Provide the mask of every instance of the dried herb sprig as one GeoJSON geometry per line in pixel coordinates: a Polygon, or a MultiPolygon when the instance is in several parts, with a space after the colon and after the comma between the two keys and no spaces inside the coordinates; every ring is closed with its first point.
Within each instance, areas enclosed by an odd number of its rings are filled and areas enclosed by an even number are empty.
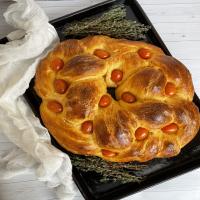
{"type": "Polygon", "coordinates": [[[123,4],[118,6],[114,6],[109,10],[104,13],[100,16],[96,17],[86,18],[79,21],[75,21],[70,23],[68,23],[64,26],[63,33],[65,35],[71,37],[84,37],[89,35],[93,35],[100,34],[109,36],[117,38],[124,38],[134,40],[138,40],[145,39],[145,34],[149,29],[150,27],[143,24],[138,23],[138,22],[126,19],[126,9],[123,4]]]}
{"type": "Polygon", "coordinates": [[[102,182],[114,181],[114,182],[118,181],[123,183],[134,182],[141,182],[144,178],[144,177],[136,175],[136,171],[145,169],[148,166],[144,165],[139,165],[132,162],[126,163],[119,163],[109,162],[102,159],[98,157],[92,156],[88,156],[70,155],[70,156],[73,166],[82,171],[87,172],[95,171],[96,173],[100,174],[102,178],[99,180],[102,182]]]}

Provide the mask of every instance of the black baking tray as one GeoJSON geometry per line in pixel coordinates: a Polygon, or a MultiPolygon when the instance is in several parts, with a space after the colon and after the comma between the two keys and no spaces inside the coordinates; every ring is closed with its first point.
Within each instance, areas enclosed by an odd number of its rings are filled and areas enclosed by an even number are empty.
{"type": "MultiPolygon", "coordinates": [[[[144,180],[140,183],[131,183],[123,184],[119,182],[100,183],[98,175],[94,172],[90,172],[88,173],[79,171],[74,166],[73,171],[73,177],[77,185],[85,199],[90,200],[107,200],[118,199],[145,189],[149,187],[167,180],[182,174],[190,171],[196,168],[200,167],[200,137],[198,133],[194,140],[184,147],[181,152],[178,156],[172,158],[162,159],[154,159],[151,161],[145,163],[148,167],[143,170],[139,171],[140,175],[145,176],[144,180]]],[[[58,33],[61,40],[66,39],[61,32],[64,25],[73,21],[83,19],[83,18],[101,14],[112,6],[118,4],[123,4],[126,6],[127,14],[127,18],[140,22],[146,25],[150,25],[151,27],[147,34],[147,41],[161,47],[166,54],[171,55],[169,51],[165,45],[150,21],[136,0],[110,0],[68,15],[61,17],[50,22],[56,29],[58,33]]],[[[39,111],[40,99],[35,93],[33,89],[33,81],[31,81],[30,86],[24,95],[34,112],[36,116],[40,117],[39,111]]],[[[195,95],[193,100],[200,110],[200,101],[195,92],[195,95]]],[[[58,145],[52,137],[52,143],[58,148],[67,153],[64,149],[58,145]]],[[[0,43],[4,44],[8,41],[5,37],[0,42],[0,43]]],[[[141,163],[136,163],[139,165],[141,163]]]]}

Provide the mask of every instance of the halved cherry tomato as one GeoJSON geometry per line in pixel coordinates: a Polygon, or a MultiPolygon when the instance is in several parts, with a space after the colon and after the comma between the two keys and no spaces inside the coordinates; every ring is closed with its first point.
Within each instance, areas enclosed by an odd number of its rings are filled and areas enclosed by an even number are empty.
{"type": "Polygon", "coordinates": [[[51,67],[54,71],[58,71],[62,69],[64,67],[64,63],[62,59],[58,58],[54,58],[51,62],[50,67],[51,65],[51,67]]]}
{"type": "Polygon", "coordinates": [[[106,59],[106,58],[110,57],[110,53],[104,50],[100,49],[96,49],[93,54],[98,57],[102,59],[106,59]]]}
{"type": "Polygon", "coordinates": [[[69,86],[65,80],[61,79],[56,79],[54,82],[54,87],[56,92],[60,94],[64,94],[69,86]]]}
{"type": "Polygon", "coordinates": [[[149,49],[143,48],[142,48],[138,50],[138,53],[141,58],[145,59],[149,59],[151,57],[151,53],[149,49]]]}
{"type": "Polygon", "coordinates": [[[81,126],[81,130],[85,133],[92,133],[93,131],[93,122],[91,121],[86,121],[84,122],[83,122],[81,126]]]}
{"type": "Polygon", "coordinates": [[[175,84],[174,84],[170,82],[168,82],[165,87],[165,94],[170,96],[174,95],[176,91],[176,87],[175,84]]]}
{"type": "Polygon", "coordinates": [[[131,93],[129,92],[125,92],[121,95],[121,99],[126,102],[128,103],[132,103],[136,101],[136,97],[131,93]]]}
{"type": "Polygon", "coordinates": [[[135,136],[136,140],[140,141],[146,139],[148,137],[149,133],[149,132],[146,128],[140,127],[138,128],[137,128],[135,132],[135,136]]]}
{"type": "Polygon", "coordinates": [[[118,153],[114,152],[108,150],[102,149],[102,154],[107,157],[113,157],[117,155],[117,154],[118,153]]]}
{"type": "Polygon", "coordinates": [[[115,69],[114,69],[111,74],[111,80],[114,82],[118,82],[122,80],[123,76],[123,72],[121,70],[115,69]]]}
{"type": "Polygon", "coordinates": [[[111,98],[111,97],[107,95],[103,95],[100,100],[99,102],[99,106],[102,107],[106,107],[110,104],[112,99],[111,98]]]}
{"type": "Polygon", "coordinates": [[[59,113],[63,111],[63,108],[62,103],[61,105],[58,101],[52,100],[53,101],[49,101],[47,104],[48,109],[55,113],[59,113]]]}
{"type": "Polygon", "coordinates": [[[176,133],[178,130],[178,125],[176,123],[172,123],[166,126],[161,129],[164,133],[176,133]]]}

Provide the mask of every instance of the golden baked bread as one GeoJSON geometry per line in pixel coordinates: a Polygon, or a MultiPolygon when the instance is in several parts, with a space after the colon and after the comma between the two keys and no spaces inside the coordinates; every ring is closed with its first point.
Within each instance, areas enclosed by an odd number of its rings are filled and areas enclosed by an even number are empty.
{"type": "Polygon", "coordinates": [[[190,74],[186,67],[173,57],[165,55],[161,49],[153,45],[144,42],[110,38],[106,36],[90,36],[80,40],[72,39],[62,42],[42,60],[37,69],[35,80],[35,89],[38,95],[43,99],[40,108],[40,113],[44,124],[59,144],[67,150],[76,154],[89,155],[94,155],[113,162],[121,162],[136,161],[143,162],[155,158],[171,157],[176,155],[180,152],[181,148],[191,141],[198,132],[200,124],[200,117],[198,109],[192,101],[194,93],[193,85],[190,74]],[[115,88],[115,100],[108,92],[108,88],[115,88]]]}

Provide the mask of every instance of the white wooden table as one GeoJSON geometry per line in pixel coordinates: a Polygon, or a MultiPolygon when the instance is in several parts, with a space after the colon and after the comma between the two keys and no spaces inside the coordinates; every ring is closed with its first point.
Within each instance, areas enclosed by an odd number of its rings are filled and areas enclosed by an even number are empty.
{"type": "MultiPolygon", "coordinates": [[[[140,3],[164,41],[172,54],[183,62],[189,69],[192,74],[196,92],[200,97],[200,0],[168,0],[164,1],[158,0],[139,0],[140,3]]],[[[167,200],[176,198],[176,200],[200,200],[200,169],[199,169],[158,185],[149,189],[126,198],[123,200],[167,200]]],[[[38,182],[33,174],[30,174],[17,177],[11,180],[0,182],[0,200],[58,200],[52,190],[47,188],[44,183],[38,182]]],[[[44,9],[50,18],[53,19],[99,2],[104,0],[64,0],[62,1],[37,1],[44,9]]],[[[0,0],[0,38],[3,37],[13,29],[4,23],[3,13],[10,3],[11,2],[0,0]]],[[[13,147],[13,145],[0,133],[0,154],[13,147]]],[[[76,200],[82,200],[83,198],[77,189],[76,200]]]]}

